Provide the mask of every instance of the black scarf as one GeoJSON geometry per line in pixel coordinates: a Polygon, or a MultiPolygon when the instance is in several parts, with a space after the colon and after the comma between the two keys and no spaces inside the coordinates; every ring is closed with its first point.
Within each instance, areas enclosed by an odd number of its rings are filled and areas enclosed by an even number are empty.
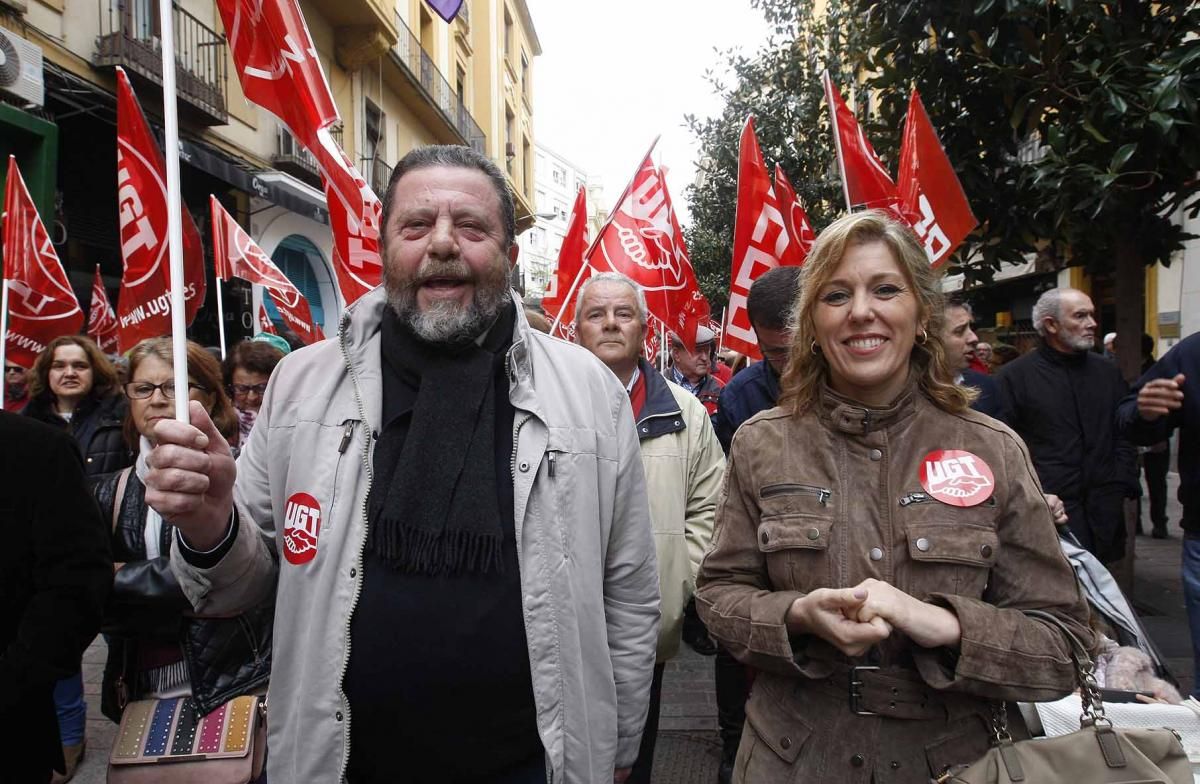
{"type": "Polygon", "coordinates": [[[367,546],[391,567],[403,572],[436,575],[471,573],[502,573],[502,522],[498,505],[495,449],[496,383],[512,339],[516,310],[506,305],[482,343],[451,348],[431,346],[417,338],[389,307],[384,310],[381,339],[382,359],[416,395],[408,427],[385,426],[375,447],[375,475],[368,505],[370,523],[367,546]]]}

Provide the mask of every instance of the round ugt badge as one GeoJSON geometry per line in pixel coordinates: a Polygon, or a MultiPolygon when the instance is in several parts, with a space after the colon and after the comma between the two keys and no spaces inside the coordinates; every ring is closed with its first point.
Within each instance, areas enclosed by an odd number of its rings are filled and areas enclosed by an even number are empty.
{"type": "Polygon", "coordinates": [[[307,493],[294,493],[287,501],[285,507],[285,522],[283,537],[285,546],[284,553],[286,560],[293,565],[302,565],[312,560],[316,554],[322,513],[318,501],[307,493]]]}
{"type": "Polygon", "coordinates": [[[994,476],[989,466],[980,458],[971,452],[959,450],[934,450],[923,457],[919,470],[919,477],[922,487],[935,499],[945,504],[962,507],[971,507],[982,503],[991,497],[995,487],[994,476]]]}

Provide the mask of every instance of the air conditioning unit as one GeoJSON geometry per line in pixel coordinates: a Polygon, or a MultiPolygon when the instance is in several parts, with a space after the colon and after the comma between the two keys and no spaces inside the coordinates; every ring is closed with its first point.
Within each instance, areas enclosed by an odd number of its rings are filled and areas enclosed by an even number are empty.
{"type": "Polygon", "coordinates": [[[0,93],[17,99],[26,105],[41,107],[44,103],[43,56],[41,48],[29,42],[6,29],[0,28],[0,93]]]}

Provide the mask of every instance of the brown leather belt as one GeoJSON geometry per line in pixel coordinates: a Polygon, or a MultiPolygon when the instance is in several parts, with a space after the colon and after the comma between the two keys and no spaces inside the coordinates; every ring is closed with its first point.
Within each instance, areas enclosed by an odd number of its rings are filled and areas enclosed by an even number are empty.
{"type": "Polygon", "coordinates": [[[807,682],[822,692],[833,695],[845,695],[851,712],[857,715],[912,720],[948,719],[950,714],[948,703],[956,696],[937,691],[928,686],[914,670],[898,667],[854,666],[838,664],[829,678],[807,682]]]}

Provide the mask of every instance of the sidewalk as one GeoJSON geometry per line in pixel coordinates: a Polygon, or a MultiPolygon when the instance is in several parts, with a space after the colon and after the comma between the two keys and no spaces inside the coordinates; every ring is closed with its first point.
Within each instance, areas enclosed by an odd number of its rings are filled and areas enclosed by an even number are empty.
{"type": "MultiPolygon", "coordinates": [[[[665,669],[659,737],[657,744],[654,784],[715,784],[720,751],[716,730],[716,704],[713,683],[713,658],[700,656],[684,644],[678,656],[665,669]]],[[[1181,535],[1178,525],[1181,513],[1176,497],[1178,474],[1170,473],[1168,514],[1171,522],[1170,539],[1158,541],[1148,537],[1137,537],[1135,579],[1133,602],[1145,626],[1180,683],[1182,693],[1186,695],[1193,687],[1191,644],[1179,575],[1181,535]]],[[[80,784],[104,784],[107,760],[116,727],[99,713],[99,691],[105,653],[104,641],[98,638],[85,655],[83,672],[88,708],[88,753],[74,781],[80,784]]],[[[1144,507],[1143,514],[1149,531],[1149,515],[1144,507]]]]}

